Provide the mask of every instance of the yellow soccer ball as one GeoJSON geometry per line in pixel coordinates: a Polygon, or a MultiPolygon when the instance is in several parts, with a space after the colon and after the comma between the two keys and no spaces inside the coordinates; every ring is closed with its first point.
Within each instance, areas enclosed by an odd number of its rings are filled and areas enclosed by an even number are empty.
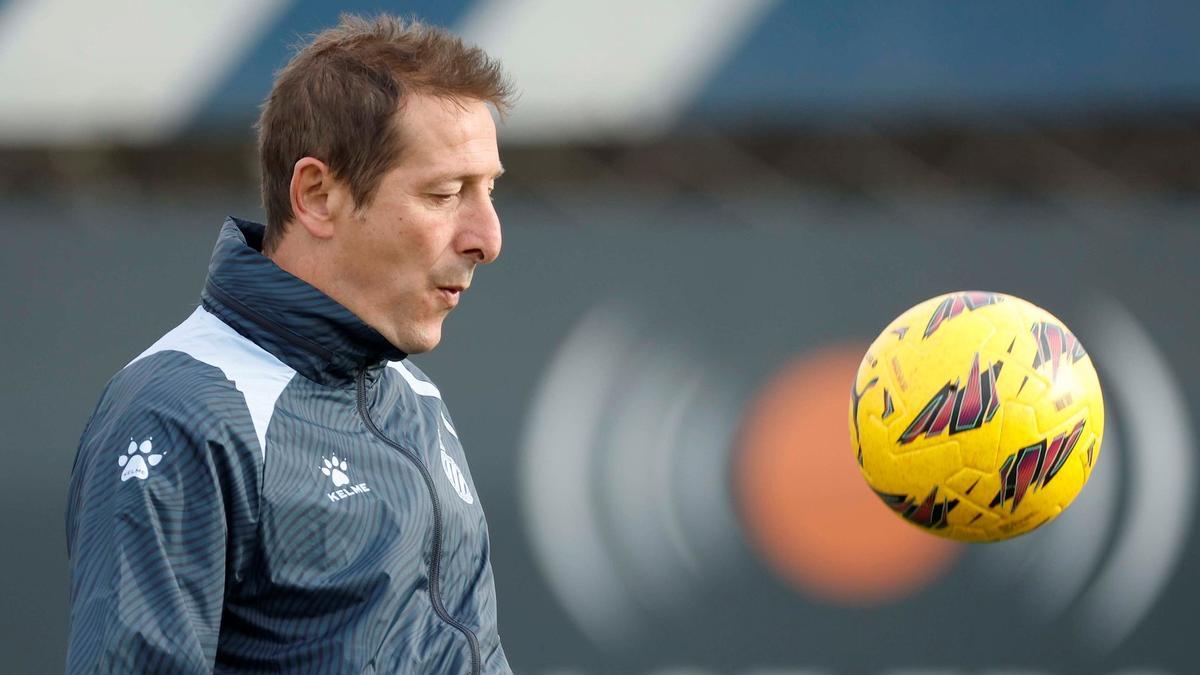
{"type": "Polygon", "coordinates": [[[1099,455],[1104,427],[1103,396],[1092,361],[1078,339],[1055,316],[1020,298],[997,293],[970,291],[947,294],[922,302],[896,318],[871,345],[858,370],[850,401],[850,431],[857,462],[869,485],[888,507],[907,521],[940,536],[963,541],[997,541],[1028,532],[1054,519],[1074,500],[1086,482],[1099,455]]]}

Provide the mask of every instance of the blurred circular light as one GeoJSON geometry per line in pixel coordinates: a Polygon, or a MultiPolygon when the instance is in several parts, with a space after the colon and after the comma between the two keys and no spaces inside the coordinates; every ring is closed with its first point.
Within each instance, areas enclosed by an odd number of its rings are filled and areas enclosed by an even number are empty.
{"type": "Polygon", "coordinates": [[[809,595],[837,604],[860,605],[880,604],[912,594],[944,574],[960,554],[960,545],[921,532],[896,518],[868,488],[855,463],[846,423],[850,388],[866,345],[839,345],[808,354],[782,367],[746,409],[735,457],[734,488],[739,511],[754,549],[783,580],[809,595]]]}

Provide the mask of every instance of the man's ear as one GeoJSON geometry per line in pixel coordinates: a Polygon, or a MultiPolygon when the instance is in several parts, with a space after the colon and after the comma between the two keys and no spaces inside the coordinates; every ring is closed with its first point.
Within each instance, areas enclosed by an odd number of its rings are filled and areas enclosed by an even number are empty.
{"type": "Polygon", "coordinates": [[[328,166],[320,160],[307,156],[298,160],[294,166],[289,192],[294,222],[300,225],[313,237],[319,239],[330,239],[334,234],[335,224],[344,218],[348,203],[352,201],[345,185],[336,179],[328,166]]]}

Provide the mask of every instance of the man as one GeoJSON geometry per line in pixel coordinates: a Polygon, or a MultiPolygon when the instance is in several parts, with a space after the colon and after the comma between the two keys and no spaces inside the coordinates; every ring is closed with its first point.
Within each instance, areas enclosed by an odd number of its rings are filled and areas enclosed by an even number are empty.
{"type": "Polygon", "coordinates": [[[112,378],[83,434],[70,485],[67,523],[72,585],[69,673],[295,672],[300,673],[510,673],[499,639],[486,524],[455,427],[436,386],[404,357],[438,345],[443,320],[471,284],[473,271],[498,257],[502,236],[490,195],[501,168],[490,107],[505,111],[511,93],[497,62],[442,30],[385,17],[370,21],[348,17],[298,53],[279,75],[262,112],[259,128],[266,226],[229,218],[221,230],[196,312],[112,378]]]}

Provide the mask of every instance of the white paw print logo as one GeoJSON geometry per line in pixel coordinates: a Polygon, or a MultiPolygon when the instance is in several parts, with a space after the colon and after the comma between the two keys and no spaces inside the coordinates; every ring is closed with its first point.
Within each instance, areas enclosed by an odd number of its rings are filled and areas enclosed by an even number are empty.
{"type": "Polygon", "coordinates": [[[329,458],[323,458],[324,467],[321,467],[321,472],[328,477],[330,477],[335,487],[340,487],[347,484],[351,481],[346,473],[348,467],[345,460],[340,460],[335,454],[329,458]]]}
{"type": "Polygon", "coordinates": [[[161,461],[164,453],[153,453],[152,437],[147,439],[138,444],[132,438],[125,453],[119,456],[118,463],[123,469],[120,480],[124,482],[133,477],[144,481],[149,475],[149,466],[155,466],[161,461]]]}

